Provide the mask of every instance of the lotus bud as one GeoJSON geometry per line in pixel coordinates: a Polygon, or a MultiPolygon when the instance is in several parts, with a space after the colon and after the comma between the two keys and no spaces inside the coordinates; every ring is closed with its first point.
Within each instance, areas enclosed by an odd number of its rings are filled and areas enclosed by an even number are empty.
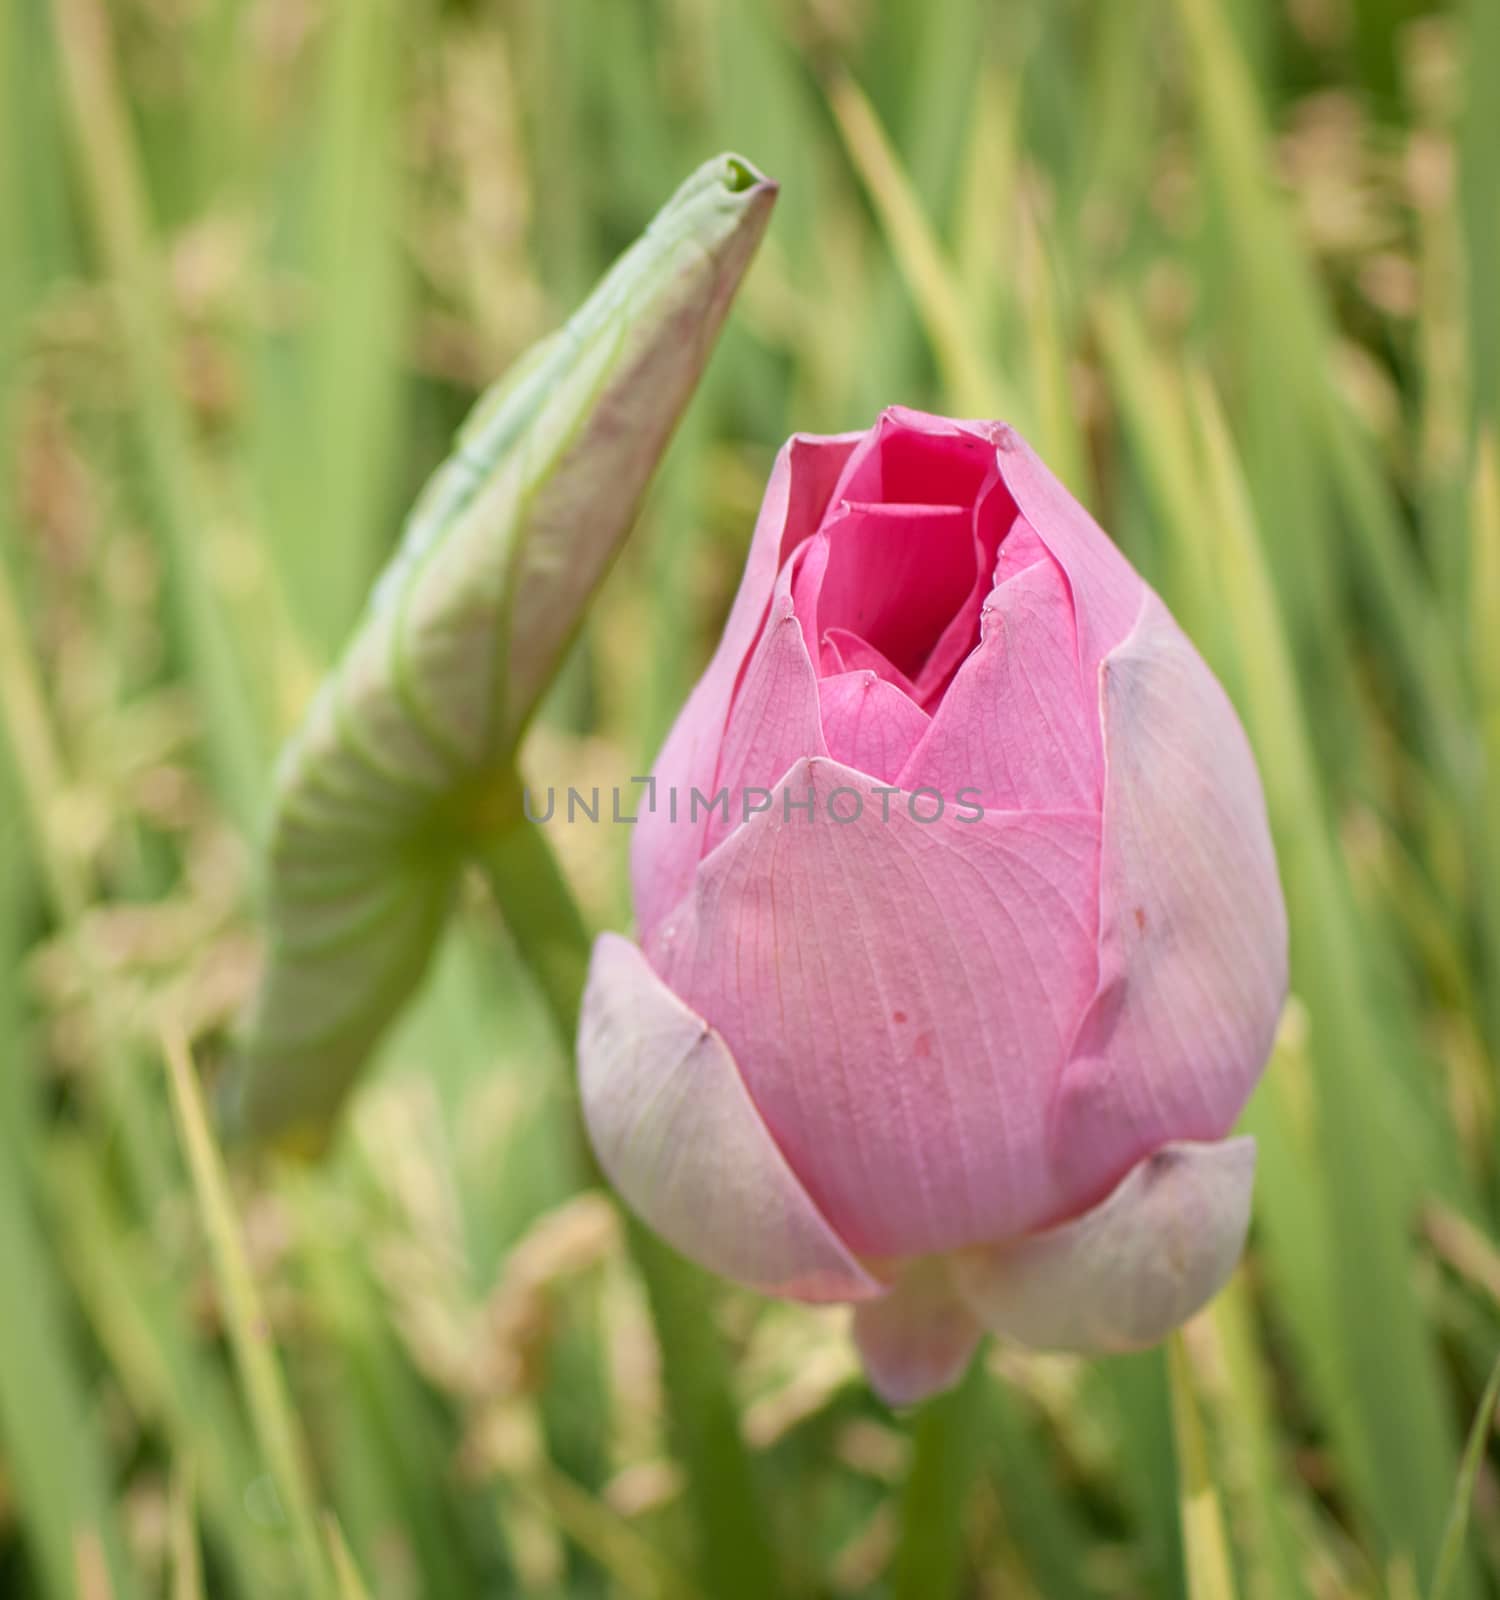
{"type": "Polygon", "coordinates": [[[853,1332],[875,1385],[890,1401],[910,1402],[956,1381],[986,1328],[1043,1348],[1117,1352],[1156,1342],[1220,1288],[1240,1253],[1248,1221],[1255,1149],[1230,1130],[1266,1062],[1288,981],[1285,911],[1255,761],[1229,699],[1159,598],[1013,429],[892,409],[863,435],[794,438],[778,457],[724,637],[663,748],[632,845],[638,944],[606,934],[594,951],[578,1040],[584,1115],[601,1165],[636,1211],[682,1252],[722,1275],[776,1296],[854,1304],[853,1332]]]}

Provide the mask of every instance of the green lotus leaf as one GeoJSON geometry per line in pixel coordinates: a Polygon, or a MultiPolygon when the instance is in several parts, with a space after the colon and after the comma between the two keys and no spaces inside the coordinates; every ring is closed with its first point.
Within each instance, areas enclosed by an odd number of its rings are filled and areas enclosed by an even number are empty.
{"type": "Polygon", "coordinates": [[[587,604],[633,521],[642,493],[698,380],[769,215],[776,187],[737,156],[712,160],[691,176],[563,329],[534,348],[481,400],[411,514],[403,538],[338,666],[321,687],[279,768],[266,871],[268,959],[245,1023],[224,1109],[231,1133],[294,1144],[318,1144],[374,1045],[420,981],[439,936],[466,853],[495,819],[496,795],[508,795],[517,742],[581,623],[587,604]]]}

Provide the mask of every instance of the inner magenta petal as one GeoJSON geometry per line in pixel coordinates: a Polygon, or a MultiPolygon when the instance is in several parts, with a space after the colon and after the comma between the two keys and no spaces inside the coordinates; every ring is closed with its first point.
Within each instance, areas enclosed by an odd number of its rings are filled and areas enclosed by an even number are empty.
{"type": "Polygon", "coordinates": [[[978,575],[971,511],[961,506],[849,505],[827,521],[828,559],[817,600],[817,629],[820,637],[833,628],[843,629],[864,639],[906,676],[915,679],[947,625],[972,592],[978,575]]]}
{"type": "Polygon", "coordinates": [[[881,439],[882,499],[888,502],[929,502],[971,507],[987,474],[995,470],[995,451],[987,441],[963,431],[946,434],[923,433],[895,422],[881,439]]]}
{"type": "Polygon", "coordinates": [[[834,505],[840,500],[931,505],[971,506],[995,460],[994,444],[953,424],[894,410],[886,412],[849,458],[831,500],[834,505]]]}
{"type": "Polygon", "coordinates": [[[991,466],[987,481],[978,494],[972,514],[975,572],[972,587],[927,656],[915,684],[915,699],[929,712],[939,702],[961,665],[979,643],[982,608],[993,587],[1004,548],[1008,548],[1021,524],[1014,504],[996,467],[991,466]]]}

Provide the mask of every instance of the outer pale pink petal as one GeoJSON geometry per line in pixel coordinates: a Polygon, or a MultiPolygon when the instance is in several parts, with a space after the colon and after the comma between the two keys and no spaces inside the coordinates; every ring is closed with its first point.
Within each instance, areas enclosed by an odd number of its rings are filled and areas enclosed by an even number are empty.
{"type": "Polygon", "coordinates": [[[1040,560],[1055,561],[1047,547],[1019,513],[1015,513],[1013,522],[998,550],[994,571],[994,585],[998,586],[1020,575],[1040,560]]]}
{"type": "MultiPolygon", "coordinates": [[[[652,964],[678,995],[722,1032],[777,1143],[830,1222],[861,1256],[893,1258],[934,1253],[1030,1229],[1063,1212],[1046,1145],[1046,1106],[1077,1021],[1094,985],[1097,815],[985,813],[965,823],[950,800],[941,822],[915,822],[906,795],[887,796],[888,821],[870,778],[826,758],[798,763],[773,807],[737,832],[703,863],[695,889],[646,945],[652,964]],[[866,795],[860,820],[841,824],[828,817],[829,796],[842,787],[866,795]],[[788,808],[811,798],[816,818],[788,808]]],[[[931,816],[933,797],[917,797],[918,813],[931,816]]],[[[846,796],[833,802],[842,816],[854,811],[846,796]]]]}
{"type": "Polygon", "coordinates": [[[1060,1178],[1081,1205],[1146,1154],[1171,1139],[1217,1139],[1228,1131],[1265,1064],[1285,995],[1287,976],[1285,913],[1258,775],[1246,738],[1223,690],[1156,596],[1148,591],[1132,633],[1101,667],[1100,692],[1106,767],[1101,858],[1098,989],[1080,1024],[1053,1110],[1051,1143],[1060,1178]]]}
{"type": "Polygon", "coordinates": [[[1014,429],[1004,424],[986,424],[997,450],[1001,474],[1019,510],[1062,568],[1071,588],[1077,622],[1079,657],[1085,683],[1091,682],[1102,658],[1122,640],[1135,622],[1145,585],[1129,562],[1079,502],[1061,484],[1014,429]]]}
{"type": "Polygon", "coordinates": [[[885,782],[893,781],[929,727],[929,718],[906,694],[868,668],[823,679],[818,687],[823,732],[828,752],[835,760],[885,782]]]}
{"type": "MultiPolygon", "coordinates": [[[[708,816],[700,848],[705,854],[745,820],[748,790],[770,790],[799,758],[826,752],[820,712],[819,684],[792,597],[793,562],[788,562],[778,581],[765,626],[749,661],[724,729],[713,790],[726,792],[729,800],[708,816]]],[[[692,795],[679,795],[680,826],[691,824],[692,795]]]]}
{"type": "Polygon", "coordinates": [[[665,988],[634,944],[606,933],[596,943],[581,1015],[578,1045],[583,1112],[601,1166],[633,1210],[681,1252],[716,1273],[768,1293],[815,1301],[862,1299],[882,1288],[856,1261],[801,1187],[755,1109],[722,1038],[665,988]]]}
{"type": "Polygon", "coordinates": [[[984,1326],[1035,1348],[1093,1353],[1121,1352],[1153,1345],[1205,1304],[1226,1283],[1242,1250],[1249,1219],[1254,1166],[1254,1140],[1239,1138],[1213,1144],[1171,1143],[1139,1162],[1105,1200],[1075,1220],[1009,1244],[963,1252],[951,1261],[954,1282],[984,1326]]]}
{"type": "Polygon", "coordinates": [[[963,1375],[982,1334],[981,1326],[954,1286],[946,1258],[929,1256],[908,1265],[887,1296],[860,1304],[854,1311],[853,1334],[872,1387],[891,1407],[908,1406],[954,1386],[963,1375]]]}
{"type": "MultiPolygon", "coordinates": [[[[671,730],[655,766],[658,793],[675,789],[685,798],[694,785],[707,793],[712,787],[724,725],[736,683],[761,630],[775,583],[787,554],[812,533],[826,508],[838,476],[862,435],[820,437],[795,435],[779,453],[764,499],[739,590],[717,650],[671,730]]],[[[664,806],[654,815],[643,816],[632,841],[632,875],[638,925],[645,934],[673,906],[690,885],[700,852],[701,833],[670,823],[664,806]]]]}
{"type": "Polygon", "coordinates": [[[1098,808],[1100,787],[1096,706],[1080,681],[1072,603],[1063,575],[1053,559],[1041,550],[1038,561],[1002,582],[989,596],[982,614],[981,644],[962,666],[935,713],[931,728],[899,776],[903,788],[932,785],[947,795],[972,785],[989,808],[1046,810],[1098,808]]]}

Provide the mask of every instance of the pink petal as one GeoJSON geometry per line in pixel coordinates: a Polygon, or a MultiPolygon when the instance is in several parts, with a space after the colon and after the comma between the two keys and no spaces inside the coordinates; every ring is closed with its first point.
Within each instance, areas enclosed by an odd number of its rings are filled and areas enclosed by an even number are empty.
{"type": "Polygon", "coordinates": [[[997,554],[1017,518],[1014,503],[1000,476],[996,465],[992,465],[970,514],[974,564],[973,582],[963,602],[953,613],[939,638],[928,654],[917,676],[917,702],[930,711],[946,689],[955,673],[979,641],[983,608],[996,580],[997,554]]]}
{"type": "MultiPolygon", "coordinates": [[[[996,588],[1022,573],[1039,561],[1053,561],[1050,551],[1024,518],[1017,514],[999,547],[994,567],[993,581],[996,588]]],[[[1071,595],[1069,591],[1069,604],[1071,609],[1071,595]]]]}
{"type": "MultiPolygon", "coordinates": [[[[655,764],[658,792],[687,796],[692,788],[711,789],[718,761],[721,736],[735,686],[764,621],[778,573],[793,550],[813,533],[828,504],[837,478],[862,435],[813,437],[797,435],[779,452],[763,503],[738,594],[713,659],[680,713],[655,764]]],[[[632,840],[632,878],[638,926],[647,933],[689,889],[700,854],[702,831],[672,825],[664,804],[655,815],[643,815],[632,840]]]]}
{"type": "Polygon", "coordinates": [[[1152,1346],[1204,1305],[1227,1281],[1242,1250],[1249,1219],[1255,1152],[1253,1139],[1239,1138],[1218,1144],[1167,1144],[1137,1164],[1107,1198],[1077,1219],[1011,1243],[963,1252],[950,1261],[956,1287],[985,1327],[1035,1348],[1096,1353],[1120,1352],[1152,1346]]]}
{"type": "MultiPolygon", "coordinates": [[[[907,795],[887,796],[888,822],[870,779],[829,759],[813,759],[792,769],[776,804],[726,840],[703,864],[694,892],[646,944],[653,964],[678,994],[723,1034],[776,1141],[835,1229],[862,1255],[893,1257],[928,1254],[1028,1229],[1055,1214],[1061,1201],[1046,1154],[1045,1111],[1077,1019],[1094,986],[1098,817],[1093,815],[984,813],[962,821],[950,797],[941,822],[913,821],[907,795]],[[854,799],[840,788],[864,797],[858,822],[834,822],[827,807],[851,814],[854,799]],[[787,807],[812,791],[816,820],[787,807]]],[[[935,808],[930,796],[916,800],[922,816],[935,808]]]]}
{"type": "Polygon", "coordinates": [[[862,1299],[881,1288],[854,1259],[795,1178],[759,1116],[721,1037],[684,1006],[652,972],[640,950],[621,937],[604,933],[596,943],[581,1015],[578,1046],[581,1093],[586,1123],[602,1168],[632,1208],[679,1251],[714,1272],[767,1293],[814,1301],[862,1299]]]}
{"type": "Polygon", "coordinates": [[[1148,591],[1131,636],[1102,663],[1100,685],[1106,769],[1103,810],[1097,992],[1082,1019],[1054,1106],[1051,1140],[1061,1179],[1081,1205],[1141,1157],[1172,1138],[1218,1139],[1228,1131],[1265,1064],[1286,991],[1286,921],[1261,788],[1251,751],[1226,695],[1159,600],[1148,591]]]}
{"type": "Polygon", "coordinates": [[[836,628],[823,631],[821,673],[826,678],[846,672],[871,671],[915,702],[919,699],[915,685],[867,641],[843,629],[836,628]]]}
{"type": "Polygon", "coordinates": [[[888,408],[859,442],[834,491],[833,499],[872,503],[904,503],[972,507],[993,462],[991,442],[983,428],[898,406],[888,408]]]}
{"type": "Polygon", "coordinates": [[[825,642],[821,642],[818,624],[818,598],[830,559],[830,543],[826,533],[820,532],[802,546],[791,559],[790,588],[793,605],[803,636],[808,655],[820,675],[830,669],[829,648],[825,642]]]}
{"type": "MultiPolygon", "coordinates": [[[[764,629],[745,669],[743,681],[735,695],[724,732],[713,791],[729,797],[709,817],[700,848],[706,854],[746,820],[746,806],[757,806],[799,758],[826,751],[821,721],[819,685],[792,600],[792,584],[798,564],[794,556],[779,578],[764,629]]],[[[692,796],[679,796],[679,807],[691,825],[692,796]]]]}
{"type": "Polygon", "coordinates": [[[823,679],[818,688],[823,734],[830,757],[886,783],[894,780],[929,727],[929,718],[909,697],[871,671],[855,671],[823,679]]]}
{"type": "Polygon", "coordinates": [[[1015,506],[1054,556],[1068,580],[1078,618],[1080,664],[1087,680],[1110,649],[1119,643],[1132,626],[1144,584],[1129,562],[1084,508],[1039,459],[1021,435],[1004,422],[950,419],[892,406],[850,456],[833,493],[833,501],[914,501],[932,504],[974,505],[991,465],[996,464],[1015,506]]]}
{"type": "MultiPolygon", "coordinates": [[[[1079,672],[1071,598],[1059,567],[1032,538],[1037,560],[1000,582],[986,603],[980,646],[962,666],[937,709],[929,731],[900,776],[903,788],[931,785],[950,795],[967,784],[978,787],[986,807],[1008,810],[1094,809],[1098,806],[1101,776],[1095,750],[1097,744],[1095,696],[1085,695],[1079,672]]],[[[1022,522],[1001,548],[1002,561],[1015,543],[1024,549],[1027,526],[1022,522]]]]}
{"type": "Polygon", "coordinates": [[[946,1258],[930,1257],[909,1264],[888,1294],[855,1307],[852,1331],[872,1387],[889,1406],[909,1406],[954,1386],[965,1373],[983,1330],[954,1287],[946,1258]]]}
{"type": "MultiPolygon", "coordinates": [[[[829,558],[816,597],[817,633],[834,628],[845,629],[870,643],[907,675],[915,678],[949,622],[975,589],[977,573],[972,507],[891,504],[871,506],[846,504],[826,519],[823,530],[829,542],[829,558]]],[[[805,614],[805,599],[799,591],[798,609],[805,614]]]]}
{"type": "Polygon", "coordinates": [[[1050,551],[1068,580],[1077,621],[1079,658],[1085,681],[1091,681],[1102,658],[1122,640],[1135,622],[1145,585],[1130,563],[1078,501],[1062,485],[1013,428],[999,423],[983,425],[996,447],[1002,476],[1022,516],[1050,551]]]}

